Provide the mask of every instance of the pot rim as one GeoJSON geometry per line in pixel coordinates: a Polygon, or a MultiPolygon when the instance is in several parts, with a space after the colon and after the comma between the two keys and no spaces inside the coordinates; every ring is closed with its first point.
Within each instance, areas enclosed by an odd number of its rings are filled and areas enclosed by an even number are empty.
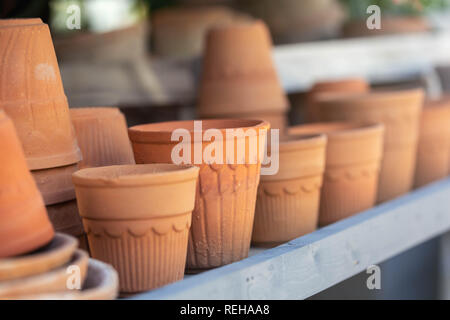
{"type": "MultiPolygon", "coordinates": [[[[202,132],[209,129],[219,129],[226,138],[226,129],[242,129],[245,131],[251,129],[262,130],[264,129],[268,131],[270,129],[270,125],[266,120],[244,119],[222,118],[220,119],[203,119],[191,120],[173,121],[154,123],[145,124],[133,126],[128,129],[129,136],[131,141],[144,143],[149,142],[159,142],[176,144],[180,141],[171,141],[172,132],[177,129],[187,129],[192,134],[194,133],[194,129],[188,124],[192,124],[196,121],[202,121],[202,132]],[[178,125],[178,127],[172,127],[169,129],[162,129],[166,126],[175,126],[178,125]],[[209,124],[208,126],[204,127],[205,122],[209,124]],[[152,128],[155,130],[148,130],[152,128]],[[219,126],[220,123],[224,123],[219,126]],[[231,125],[233,123],[236,125],[231,125]]],[[[205,142],[210,142],[208,141],[202,141],[205,142]]]]}
{"type": "Polygon", "coordinates": [[[316,148],[321,147],[326,145],[327,141],[327,135],[322,133],[318,133],[316,134],[312,134],[298,135],[294,134],[285,136],[280,138],[280,142],[279,149],[280,152],[294,150],[302,150],[316,148]]]}
{"type": "Polygon", "coordinates": [[[170,184],[183,182],[197,179],[199,171],[198,167],[191,165],[185,165],[163,164],[149,164],[121,165],[87,168],[76,171],[72,176],[73,183],[77,186],[108,187],[144,186],[170,184]]]}
{"type": "Polygon", "coordinates": [[[327,136],[328,140],[341,139],[351,139],[360,138],[365,136],[384,132],[384,126],[382,123],[374,122],[356,122],[350,121],[344,122],[341,121],[337,122],[320,122],[288,127],[288,136],[302,136],[310,134],[323,134],[327,136]],[[306,132],[300,134],[295,132],[297,130],[303,130],[306,132]],[[322,127],[330,129],[328,130],[320,130],[322,127]]]}

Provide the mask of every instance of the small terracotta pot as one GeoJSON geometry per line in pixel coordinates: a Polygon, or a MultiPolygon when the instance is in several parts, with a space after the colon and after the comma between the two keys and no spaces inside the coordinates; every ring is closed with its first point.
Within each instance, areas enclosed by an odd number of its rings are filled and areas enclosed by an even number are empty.
{"type": "Polygon", "coordinates": [[[167,164],[155,164],[151,165],[127,165],[82,169],[73,175],[79,208],[88,237],[92,257],[113,265],[119,274],[121,292],[132,293],[149,290],[182,279],[184,274],[189,229],[191,224],[191,214],[194,207],[195,191],[198,175],[198,168],[190,166],[179,166],[167,164]]]}
{"type": "Polygon", "coordinates": [[[12,258],[0,259],[0,281],[17,279],[47,272],[50,270],[57,268],[67,263],[73,255],[77,247],[77,240],[70,236],[62,234],[56,234],[53,240],[46,246],[35,252],[25,255],[12,258]]]}
{"type": "Polygon", "coordinates": [[[9,257],[29,252],[43,246],[51,241],[54,235],[54,231],[48,217],[42,198],[28,169],[20,142],[16,134],[12,121],[0,109],[0,149],[2,155],[0,159],[0,258],[9,257]]]}
{"type": "Polygon", "coordinates": [[[136,126],[129,129],[129,133],[137,163],[171,163],[173,149],[181,145],[193,150],[190,158],[186,160],[200,167],[199,183],[197,187],[196,205],[194,209],[188,249],[187,267],[190,272],[217,267],[237,261],[247,257],[250,245],[257,189],[259,183],[261,160],[259,147],[255,154],[257,158],[252,164],[248,156],[250,146],[265,142],[269,123],[259,120],[229,119],[223,120],[202,120],[202,130],[217,129],[221,135],[217,141],[222,143],[224,150],[222,157],[217,157],[224,164],[212,163],[204,160],[201,156],[196,160],[194,150],[198,150],[203,154],[206,148],[210,149],[211,143],[208,139],[202,140],[203,132],[197,132],[201,138],[195,142],[194,121],[180,121],[159,123],[136,126]],[[237,164],[235,151],[235,161],[225,161],[227,145],[232,148],[231,139],[224,139],[227,129],[242,129],[243,133],[256,133],[253,137],[246,138],[242,136],[236,139],[235,150],[239,144],[244,146],[246,155],[241,164],[237,164]],[[177,129],[185,129],[188,133],[190,141],[171,141],[172,132],[177,129]]]}
{"type": "Polygon", "coordinates": [[[325,121],[366,121],[383,123],[385,127],[384,151],[379,183],[378,198],[379,203],[393,199],[410,191],[413,186],[421,110],[423,105],[424,93],[420,88],[415,90],[385,91],[356,95],[325,94],[317,97],[320,113],[320,118],[325,121]]]}
{"type": "Polygon", "coordinates": [[[70,109],[70,113],[80,147],[83,155],[83,159],[80,164],[80,168],[116,165],[135,164],[132,148],[128,137],[126,120],[124,116],[118,108],[104,107],[90,107],[88,108],[82,108],[70,109]]]}
{"type": "Polygon", "coordinates": [[[6,44],[0,47],[0,74],[7,76],[9,80],[0,83],[0,109],[4,110],[13,121],[24,150],[29,169],[34,170],[50,168],[74,164],[82,159],[70,120],[67,101],[63,88],[56,58],[48,26],[44,24],[30,24],[28,25],[12,25],[0,27],[0,42],[6,44]]]}
{"type": "Polygon", "coordinates": [[[67,291],[69,290],[67,286],[69,279],[73,274],[67,272],[70,266],[78,266],[81,283],[83,283],[87,273],[88,260],[89,260],[87,253],[77,249],[69,262],[58,268],[49,271],[49,272],[14,280],[0,282],[0,299],[19,299],[25,295],[34,295],[46,293],[51,293],[67,291]]]}
{"type": "Polygon", "coordinates": [[[284,93],[274,67],[272,56],[272,44],[268,30],[264,23],[259,20],[245,23],[239,23],[229,26],[218,27],[211,29],[207,36],[206,45],[204,54],[202,75],[199,92],[198,113],[199,117],[229,117],[233,115],[252,114],[252,118],[259,118],[259,112],[271,112],[286,113],[288,109],[288,101],[284,93]]]}
{"type": "Polygon", "coordinates": [[[325,133],[328,137],[326,156],[326,166],[322,190],[319,221],[319,226],[327,225],[368,209],[374,206],[377,197],[378,179],[383,151],[383,141],[384,129],[382,124],[334,123],[316,123],[318,124],[302,125],[290,128],[289,133],[294,135],[325,133]]]}
{"type": "Polygon", "coordinates": [[[448,174],[450,167],[449,158],[450,160],[450,98],[434,101],[429,101],[426,103],[422,113],[421,124],[418,148],[416,169],[415,178],[415,187],[420,187],[437,180],[445,178],[448,174]]]}
{"type": "Polygon", "coordinates": [[[291,240],[313,231],[317,228],[319,214],[320,192],[325,168],[326,136],[321,135],[303,137],[287,137],[279,143],[279,172],[274,175],[263,175],[259,186],[255,212],[255,218],[252,237],[252,244],[260,246],[274,246],[291,240]]]}
{"type": "Polygon", "coordinates": [[[315,98],[319,95],[325,93],[362,93],[369,92],[370,88],[369,84],[363,79],[359,78],[352,78],[348,79],[333,81],[324,81],[315,83],[312,87],[307,94],[306,118],[307,122],[315,122],[319,121],[319,111],[317,110],[318,106],[315,102],[315,98]]]}
{"type": "Polygon", "coordinates": [[[64,202],[75,199],[75,189],[72,180],[72,174],[78,170],[78,164],[71,165],[60,167],[31,171],[32,175],[43,198],[46,205],[51,205],[64,202]]]}

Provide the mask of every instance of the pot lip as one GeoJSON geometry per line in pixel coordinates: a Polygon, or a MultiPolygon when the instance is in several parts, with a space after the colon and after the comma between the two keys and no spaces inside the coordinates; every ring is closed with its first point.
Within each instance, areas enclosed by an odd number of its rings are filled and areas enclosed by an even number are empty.
{"type": "MultiPolygon", "coordinates": [[[[327,107],[333,107],[335,102],[347,108],[355,107],[352,102],[358,101],[383,103],[387,101],[408,99],[413,98],[419,98],[423,100],[425,96],[424,90],[420,88],[413,89],[393,90],[384,90],[365,92],[328,92],[318,93],[315,98],[316,102],[320,104],[320,107],[324,106],[327,107]]],[[[364,107],[363,105],[359,105],[358,108],[364,107]]]]}
{"type": "Polygon", "coordinates": [[[250,129],[263,130],[270,130],[270,125],[266,120],[244,119],[221,118],[219,119],[209,119],[187,120],[152,123],[134,126],[128,129],[129,137],[132,142],[139,142],[143,143],[148,142],[179,143],[179,141],[171,141],[172,132],[176,129],[187,129],[192,134],[194,134],[194,129],[192,128],[194,121],[202,121],[202,132],[208,129],[218,129],[225,135],[227,129],[242,129],[245,131],[250,129]],[[203,125],[207,123],[207,128],[203,125]],[[171,128],[164,129],[164,127],[169,127],[171,128]]]}
{"type": "Polygon", "coordinates": [[[290,127],[288,129],[288,135],[293,136],[299,136],[307,134],[315,134],[320,133],[327,136],[328,140],[343,139],[354,139],[364,137],[369,135],[378,134],[382,135],[384,131],[384,126],[382,123],[372,122],[320,122],[301,125],[290,127]],[[300,131],[302,132],[295,132],[300,131]]]}
{"type": "Polygon", "coordinates": [[[300,150],[311,149],[321,147],[326,145],[327,139],[327,135],[322,133],[314,133],[312,134],[302,134],[298,135],[294,134],[290,135],[290,134],[280,138],[280,143],[279,148],[280,152],[285,151],[296,150],[300,150]]]}
{"type": "Polygon", "coordinates": [[[100,106],[88,106],[86,107],[78,107],[69,109],[71,119],[73,120],[88,119],[103,118],[116,116],[122,114],[118,107],[100,106]]]}
{"type": "Polygon", "coordinates": [[[364,77],[360,77],[354,76],[355,77],[350,77],[342,79],[337,78],[335,79],[319,81],[315,82],[311,87],[310,92],[315,93],[313,94],[320,93],[316,91],[318,91],[327,90],[331,85],[331,87],[343,85],[360,85],[365,86],[369,89],[369,85],[368,83],[364,77]]]}
{"type": "Polygon", "coordinates": [[[207,37],[211,37],[213,34],[220,33],[235,33],[241,31],[242,29],[261,28],[262,26],[263,30],[267,31],[267,27],[263,20],[259,19],[253,19],[249,20],[245,20],[234,23],[233,24],[217,25],[210,28],[207,34],[207,37]]]}
{"type": "Polygon", "coordinates": [[[197,179],[199,171],[198,167],[191,165],[159,164],[139,164],[135,165],[119,165],[99,167],[81,169],[72,174],[72,179],[75,186],[110,187],[143,186],[171,184],[183,182],[197,179]]]}
{"type": "Polygon", "coordinates": [[[48,25],[42,22],[43,23],[39,23],[19,24],[0,25],[0,32],[3,31],[9,31],[15,29],[21,31],[31,32],[33,29],[45,29],[49,31],[49,29],[48,25]]]}
{"type": "Polygon", "coordinates": [[[5,27],[13,26],[17,26],[34,25],[43,24],[43,22],[41,18],[37,17],[33,18],[13,18],[1,19],[0,24],[0,28],[5,27]],[[2,21],[5,22],[7,22],[6,24],[2,24],[2,21]],[[12,22],[12,24],[8,23],[11,22],[12,22]]]}

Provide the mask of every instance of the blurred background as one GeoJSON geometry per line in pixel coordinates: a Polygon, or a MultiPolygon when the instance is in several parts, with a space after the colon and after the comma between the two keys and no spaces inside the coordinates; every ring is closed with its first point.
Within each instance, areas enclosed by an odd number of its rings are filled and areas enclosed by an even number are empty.
{"type": "MultiPolygon", "coordinates": [[[[177,119],[191,119],[196,117],[195,112],[198,79],[201,72],[201,61],[205,34],[212,27],[255,19],[262,19],[269,27],[274,45],[273,57],[280,80],[288,96],[291,107],[288,120],[292,125],[304,122],[305,94],[316,81],[353,77],[365,77],[374,88],[401,88],[422,87],[433,98],[450,92],[450,0],[171,0],[1,0],[0,5],[0,18],[40,17],[50,26],[70,107],[97,106],[118,106],[125,113],[129,125],[177,119]],[[382,16],[382,30],[367,29],[366,21],[370,15],[366,10],[372,3],[380,7],[382,16]],[[73,28],[79,21],[79,27],[73,28]]],[[[368,291],[365,285],[366,274],[357,276],[319,294],[316,298],[434,298],[440,297],[438,280],[440,240],[434,239],[382,264],[383,290],[374,292],[368,291]]]]}

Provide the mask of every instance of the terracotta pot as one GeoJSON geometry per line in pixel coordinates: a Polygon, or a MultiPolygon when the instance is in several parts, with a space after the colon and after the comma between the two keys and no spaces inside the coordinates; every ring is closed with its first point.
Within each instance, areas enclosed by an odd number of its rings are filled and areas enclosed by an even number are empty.
{"type": "Polygon", "coordinates": [[[29,252],[43,246],[51,241],[54,235],[53,229],[47,215],[43,200],[27,167],[23,151],[11,120],[0,109],[0,149],[2,155],[0,159],[0,258],[9,257],[29,252]]]}
{"type": "Polygon", "coordinates": [[[132,165],[92,168],[80,170],[73,175],[80,212],[88,238],[92,257],[111,264],[119,273],[120,291],[131,293],[149,290],[182,279],[184,274],[189,229],[191,224],[191,214],[194,207],[195,189],[199,169],[191,166],[179,166],[167,164],[152,165],[132,165]]]}
{"type": "Polygon", "coordinates": [[[302,125],[293,127],[289,130],[289,134],[310,134],[325,133],[328,137],[326,156],[326,166],[322,190],[319,221],[321,226],[330,224],[373,207],[376,202],[377,196],[378,180],[383,152],[383,145],[384,129],[382,124],[344,123],[316,123],[318,124],[302,125]]]}
{"type": "Polygon", "coordinates": [[[56,234],[53,240],[46,246],[32,253],[25,255],[12,258],[0,259],[0,281],[17,279],[44,273],[48,271],[59,267],[67,263],[73,255],[77,247],[77,240],[70,236],[62,234],[56,234]]]}
{"type": "Polygon", "coordinates": [[[416,165],[415,182],[415,187],[420,187],[437,180],[445,178],[448,174],[450,167],[449,158],[450,160],[450,98],[434,101],[428,101],[425,105],[422,114],[416,165]]]}
{"type": "MultiPolygon", "coordinates": [[[[210,163],[202,158],[194,162],[195,152],[191,152],[191,157],[187,161],[200,167],[199,183],[197,187],[196,205],[194,210],[188,250],[187,267],[190,271],[209,269],[231,263],[247,257],[250,245],[253,222],[257,188],[259,182],[261,157],[256,158],[253,164],[247,156],[241,164],[237,164],[235,151],[235,161],[225,161],[226,151],[218,160],[224,164],[210,163]]],[[[182,145],[202,152],[211,145],[211,141],[203,141],[200,133],[200,141],[194,143],[194,121],[175,121],[136,126],[129,129],[129,133],[137,163],[172,163],[172,149],[178,145],[178,141],[171,141],[172,132],[177,129],[185,129],[190,135],[191,142],[183,141],[182,145]]],[[[252,129],[256,135],[247,139],[241,136],[234,146],[236,151],[238,145],[243,145],[248,156],[250,145],[258,146],[258,143],[265,143],[266,133],[269,128],[269,124],[261,120],[224,119],[220,120],[202,120],[202,130],[212,129],[218,129],[222,136],[226,138],[226,129],[242,129],[242,133],[250,133],[252,129]]],[[[232,148],[231,139],[218,139],[223,142],[224,151],[228,146],[232,148]]],[[[258,149],[257,156],[261,150],[258,149]]]]}
{"type": "Polygon", "coordinates": [[[32,25],[15,25],[0,27],[0,42],[6,44],[0,48],[0,73],[8,77],[9,81],[3,81],[0,85],[0,106],[8,115],[13,120],[23,147],[29,168],[33,170],[43,169],[73,164],[81,160],[81,156],[70,121],[67,101],[63,88],[49,30],[47,24],[36,24],[32,25]]]}
{"type": "Polygon", "coordinates": [[[245,115],[252,114],[252,118],[259,118],[259,112],[284,113],[288,111],[288,101],[284,93],[274,67],[272,56],[272,45],[269,33],[266,26],[261,21],[257,21],[213,28],[207,35],[206,46],[204,54],[202,76],[199,89],[198,114],[202,117],[229,117],[229,115],[245,115]]]}
{"type": "Polygon", "coordinates": [[[48,215],[56,231],[59,232],[65,233],[78,238],[83,236],[85,234],[81,218],[78,211],[77,200],[70,200],[72,201],[65,202],[58,204],[47,206],[48,215]]]}
{"type": "Polygon", "coordinates": [[[268,246],[274,246],[291,240],[313,231],[317,228],[319,213],[320,192],[325,166],[326,138],[323,134],[304,137],[287,137],[279,143],[279,169],[278,174],[261,176],[261,181],[259,186],[255,212],[255,219],[253,228],[252,241],[253,245],[268,246]]]}
{"type": "Polygon", "coordinates": [[[16,297],[22,300],[112,300],[117,298],[119,286],[119,282],[117,273],[111,266],[94,259],[89,259],[88,269],[85,281],[84,282],[82,290],[76,290],[54,293],[47,293],[36,295],[27,295],[16,297]]]}
{"type": "Polygon", "coordinates": [[[327,121],[367,121],[383,123],[385,127],[384,151],[379,183],[378,198],[379,203],[393,199],[410,191],[413,185],[420,118],[423,102],[424,94],[421,89],[416,90],[386,91],[366,94],[346,95],[323,95],[318,98],[321,119],[327,121]]]}
{"type": "Polygon", "coordinates": [[[0,19],[0,27],[8,26],[23,25],[30,25],[41,24],[44,22],[39,18],[14,18],[12,19],[0,19]]]}
{"type": "Polygon", "coordinates": [[[53,168],[31,171],[32,175],[43,198],[46,205],[51,205],[64,202],[75,199],[75,189],[72,180],[72,174],[79,169],[78,163],[71,165],[53,168]]]}
{"type": "Polygon", "coordinates": [[[325,93],[362,93],[369,92],[370,88],[369,84],[363,79],[359,78],[350,78],[348,79],[339,80],[333,81],[324,81],[315,83],[312,87],[307,94],[306,118],[307,122],[315,122],[319,121],[319,113],[317,104],[315,104],[315,98],[319,95],[325,93]]]}
{"type": "Polygon", "coordinates": [[[88,263],[88,254],[80,250],[77,250],[70,261],[66,264],[62,266],[45,273],[14,280],[0,282],[0,299],[20,299],[21,296],[28,295],[33,295],[45,293],[50,293],[68,291],[67,285],[69,278],[73,275],[67,272],[69,266],[78,266],[80,271],[81,283],[83,283],[86,276],[88,263]]]}
{"type": "Polygon", "coordinates": [[[134,158],[127,131],[127,126],[125,118],[118,108],[96,107],[82,108],[70,109],[70,113],[80,147],[83,155],[83,159],[80,164],[80,168],[128,164],[135,164],[134,158]]]}

